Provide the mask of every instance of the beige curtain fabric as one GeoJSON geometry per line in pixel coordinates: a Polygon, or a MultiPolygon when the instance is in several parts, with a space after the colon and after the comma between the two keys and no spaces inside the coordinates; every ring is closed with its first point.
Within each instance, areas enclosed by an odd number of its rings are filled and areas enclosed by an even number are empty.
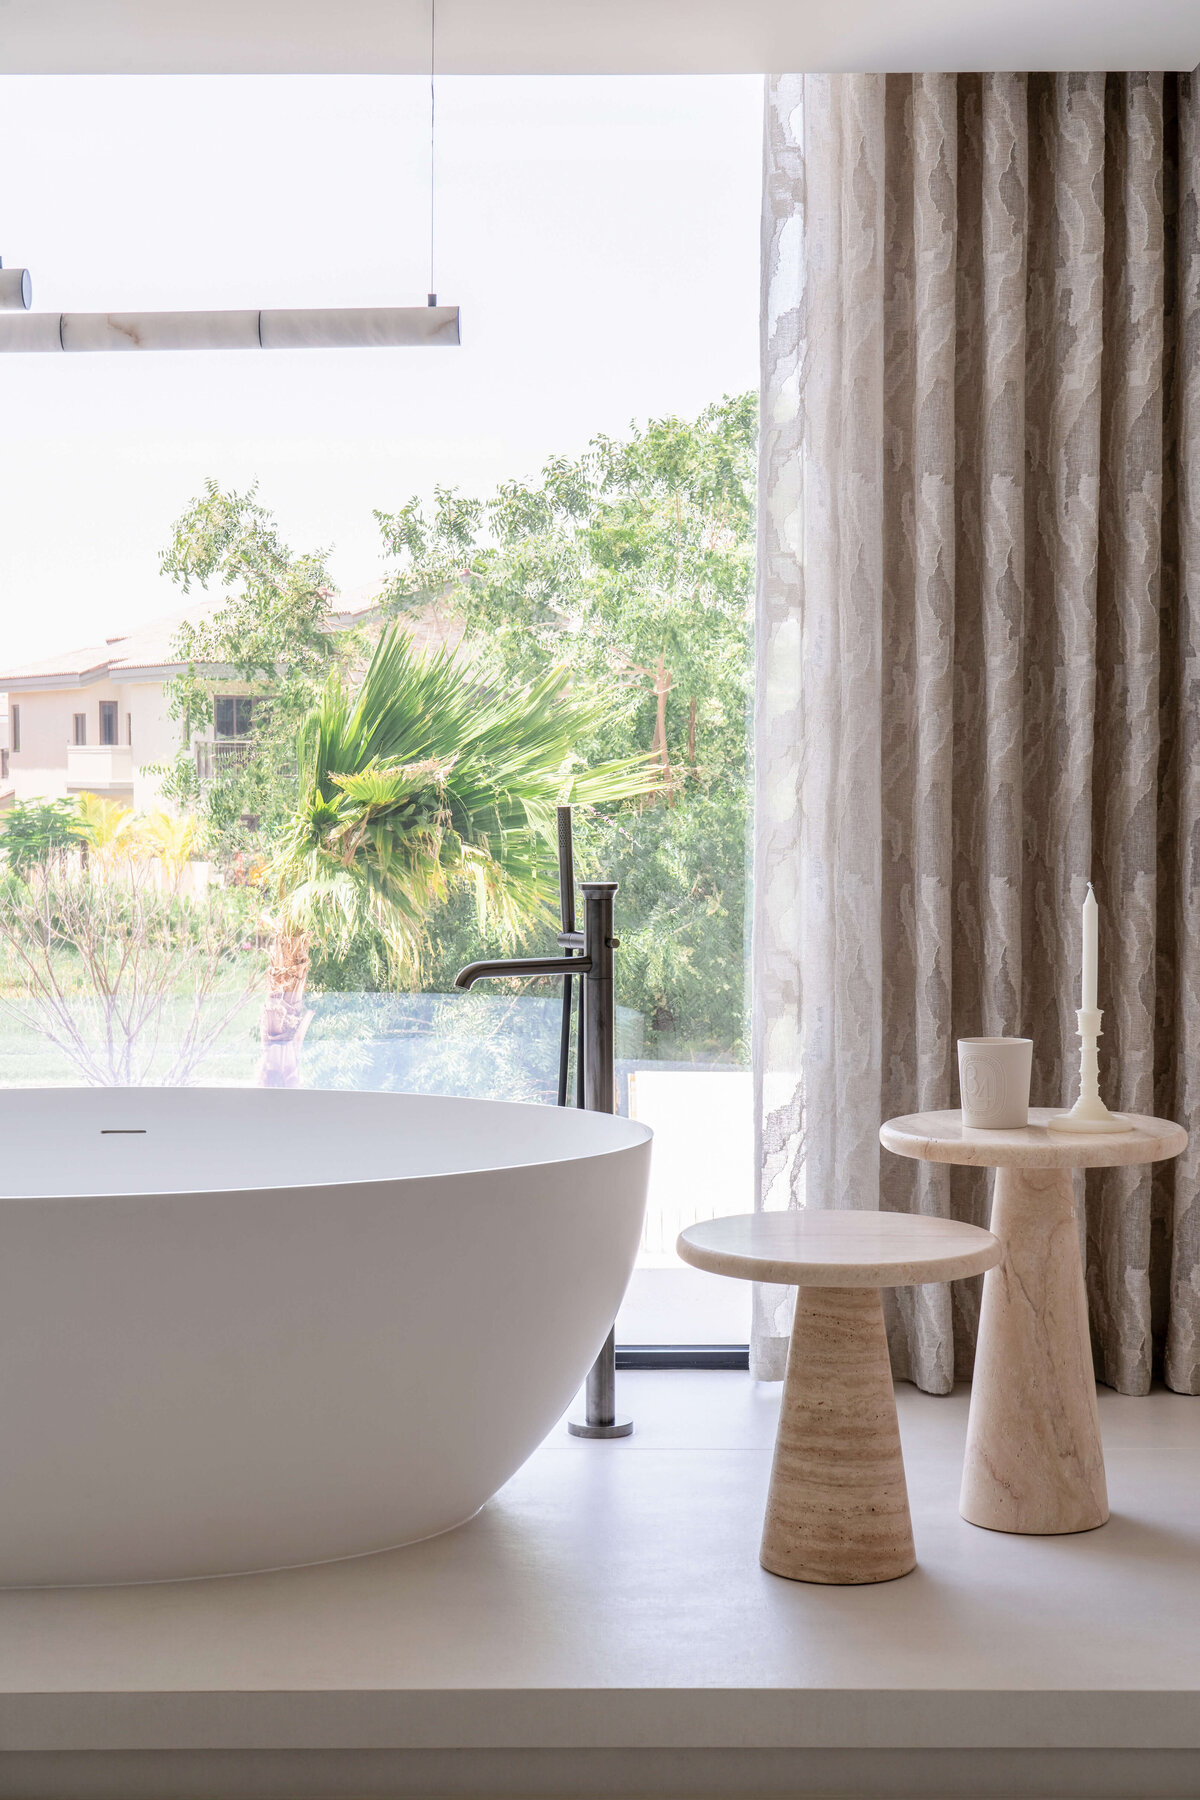
{"type": "MultiPolygon", "coordinates": [[[[1191,75],[773,76],[766,103],[763,268],[763,394],[756,758],[755,1043],[762,1206],[884,1207],[987,1220],[986,1176],[892,1158],[877,1145],[882,1118],[957,1103],[956,1038],[1017,1032],[1034,1037],[1034,1103],[1074,1098],[1081,900],[1091,875],[1101,906],[1102,1088],[1110,1104],[1175,1118],[1196,1131],[1192,1149],[1175,1164],[1089,1176],[1082,1217],[1098,1377],[1123,1392],[1144,1393],[1159,1370],[1174,1389],[1200,1393],[1200,79],[1191,75]]],[[[938,1393],[971,1372],[978,1284],[898,1292],[888,1319],[896,1373],[938,1393]]],[[[753,1358],[761,1377],[782,1374],[787,1294],[757,1290],[753,1358]]]]}

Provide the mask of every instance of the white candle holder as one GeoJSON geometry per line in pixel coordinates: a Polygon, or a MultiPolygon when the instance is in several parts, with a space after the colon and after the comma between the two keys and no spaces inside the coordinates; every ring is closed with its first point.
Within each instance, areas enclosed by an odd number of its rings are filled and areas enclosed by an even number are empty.
{"type": "Polygon", "coordinates": [[[1077,1011],[1078,1031],[1081,1043],[1080,1088],[1079,1097],[1070,1112],[1052,1116],[1047,1122],[1051,1129],[1081,1133],[1112,1133],[1128,1131],[1132,1128],[1124,1117],[1111,1113],[1100,1097],[1098,1074],[1098,1044],[1102,1015],[1101,1009],[1077,1011]]]}

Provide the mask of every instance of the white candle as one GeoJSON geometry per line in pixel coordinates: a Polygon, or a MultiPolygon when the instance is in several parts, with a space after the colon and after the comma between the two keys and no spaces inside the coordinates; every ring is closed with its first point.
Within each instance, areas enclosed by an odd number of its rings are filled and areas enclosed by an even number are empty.
{"type": "Polygon", "coordinates": [[[1085,1012],[1097,1010],[1098,934],[1098,907],[1090,881],[1082,912],[1082,1008],[1085,1012]]]}

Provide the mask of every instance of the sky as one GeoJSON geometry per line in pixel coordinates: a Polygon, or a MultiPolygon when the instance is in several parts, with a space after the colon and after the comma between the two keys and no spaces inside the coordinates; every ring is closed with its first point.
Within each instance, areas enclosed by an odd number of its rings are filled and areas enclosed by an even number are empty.
{"type": "MultiPolygon", "coordinates": [[[[462,349],[0,357],[0,669],[113,635],[180,605],[157,563],[174,521],[209,476],[239,488],[255,481],[294,550],[331,546],[333,575],[348,594],[375,583],[383,568],[374,514],[445,485],[485,494],[500,480],[533,475],[549,455],[578,453],[595,432],[622,433],[633,419],[695,413],[711,400],[756,386],[762,81],[757,77],[444,77],[437,82],[436,288],[441,301],[462,306],[462,349]]],[[[6,151],[0,163],[0,258],[32,271],[35,310],[98,311],[423,303],[429,286],[429,90],[417,77],[0,77],[6,151]]]]}

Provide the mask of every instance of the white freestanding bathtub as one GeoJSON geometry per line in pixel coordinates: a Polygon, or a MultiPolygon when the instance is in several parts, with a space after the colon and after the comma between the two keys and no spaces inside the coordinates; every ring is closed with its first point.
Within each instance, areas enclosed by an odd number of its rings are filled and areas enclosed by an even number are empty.
{"type": "Polygon", "coordinates": [[[111,1583],[212,1575],[347,1557],[417,1540],[468,1520],[524,1461],[568,1405],[608,1332],[633,1266],[644,1209],[651,1133],[636,1122],[569,1110],[449,1098],[316,1091],[29,1089],[0,1091],[0,1585],[111,1583]]]}

